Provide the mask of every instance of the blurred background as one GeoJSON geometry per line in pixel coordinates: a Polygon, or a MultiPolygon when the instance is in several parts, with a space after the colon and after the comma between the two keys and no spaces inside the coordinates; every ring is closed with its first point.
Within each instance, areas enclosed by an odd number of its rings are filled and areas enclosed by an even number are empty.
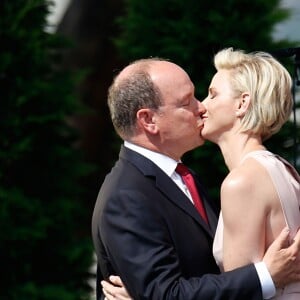
{"type": "MultiPolygon", "coordinates": [[[[220,48],[233,47],[248,51],[261,50],[271,52],[287,67],[294,79],[295,108],[290,120],[279,133],[266,142],[268,148],[284,157],[300,170],[300,109],[299,77],[300,59],[300,2],[296,0],[230,0],[216,1],[194,0],[22,0],[2,0],[0,4],[0,202],[0,255],[3,278],[0,284],[0,300],[94,300],[95,261],[90,230],[91,216],[98,191],[105,176],[117,158],[121,141],[114,132],[110,119],[106,103],[107,90],[116,72],[133,60],[144,57],[158,56],[170,59],[184,68],[195,84],[198,100],[206,97],[207,87],[214,72],[212,61],[214,55],[220,48]]],[[[187,154],[183,160],[200,174],[213,201],[219,202],[219,185],[228,172],[217,147],[207,142],[204,146],[187,154]]]]}

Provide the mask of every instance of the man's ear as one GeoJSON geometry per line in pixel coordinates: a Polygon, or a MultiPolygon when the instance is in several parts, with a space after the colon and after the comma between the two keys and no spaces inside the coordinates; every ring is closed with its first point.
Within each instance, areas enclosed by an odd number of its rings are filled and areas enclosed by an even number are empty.
{"type": "Polygon", "coordinates": [[[247,92],[243,92],[239,100],[238,107],[236,111],[236,116],[241,117],[243,117],[245,114],[249,106],[251,101],[250,94],[247,92]]]}
{"type": "Polygon", "coordinates": [[[149,133],[154,134],[155,134],[159,131],[155,122],[154,114],[153,110],[146,108],[138,110],[136,115],[137,117],[137,122],[139,126],[149,133]]]}

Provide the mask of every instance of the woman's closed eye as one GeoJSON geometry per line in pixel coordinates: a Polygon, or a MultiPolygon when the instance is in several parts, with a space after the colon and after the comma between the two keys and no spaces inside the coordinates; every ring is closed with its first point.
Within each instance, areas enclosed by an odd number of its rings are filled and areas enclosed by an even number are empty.
{"type": "Polygon", "coordinates": [[[208,96],[210,99],[214,99],[216,95],[216,93],[209,93],[208,96]]]}

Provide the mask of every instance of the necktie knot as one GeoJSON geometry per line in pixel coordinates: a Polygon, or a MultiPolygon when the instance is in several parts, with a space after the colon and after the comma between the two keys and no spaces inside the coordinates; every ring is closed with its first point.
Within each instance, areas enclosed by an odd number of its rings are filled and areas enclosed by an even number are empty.
{"type": "Polygon", "coordinates": [[[175,171],[176,171],[179,175],[184,176],[188,174],[190,174],[190,172],[188,168],[182,163],[178,163],[175,171]]]}

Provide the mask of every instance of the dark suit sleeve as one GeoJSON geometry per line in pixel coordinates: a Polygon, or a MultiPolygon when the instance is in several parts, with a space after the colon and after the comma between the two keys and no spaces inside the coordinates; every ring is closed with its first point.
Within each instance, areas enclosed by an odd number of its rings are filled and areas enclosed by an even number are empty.
{"type": "MultiPolygon", "coordinates": [[[[254,266],[250,265],[233,271],[220,274],[207,274],[200,277],[183,278],[180,261],[172,240],[172,234],[165,218],[155,210],[155,205],[150,204],[145,194],[124,189],[119,191],[117,196],[113,193],[102,213],[98,226],[107,254],[116,273],[121,276],[128,291],[134,299],[169,300],[177,299],[184,300],[207,300],[219,300],[223,299],[234,300],[258,300],[262,298],[259,280],[254,266]]],[[[180,220],[177,225],[180,226],[180,220]]]]}

